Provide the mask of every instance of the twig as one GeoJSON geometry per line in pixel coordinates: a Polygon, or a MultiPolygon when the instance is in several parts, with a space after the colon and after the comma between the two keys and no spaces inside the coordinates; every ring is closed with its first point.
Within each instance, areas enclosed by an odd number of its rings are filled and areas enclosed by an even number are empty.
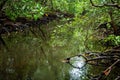
{"type": "Polygon", "coordinates": [[[98,75],[94,76],[91,80],[101,80],[104,75],[106,76],[109,75],[109,74],[111,71],[114,65],[116,65],[120,60],[119,58],[118,60],[114,62],[114,63],[101,73],[98,75]]]}
{"type": "Polygon", "coordinates": [[[116,80],[120,80],[120,76],[117,76],[118,77],[114,79],[116,80]]]}
{"type": "Polygon", "coordinates": [[[105,70],[103,72],[106,76],[109,75],[109,74],[111,71],[114,65],[115,66],[120,60],[119,58],[117,61],[116,61],[110,66],[105,70]]]}

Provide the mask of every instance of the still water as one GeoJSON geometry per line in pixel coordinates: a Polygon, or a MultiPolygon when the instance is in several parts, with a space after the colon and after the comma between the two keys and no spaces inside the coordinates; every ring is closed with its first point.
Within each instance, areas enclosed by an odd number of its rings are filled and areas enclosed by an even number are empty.
{"type": "MultiPolygon", "coordinates": [[[[70,56],[75,55],[75,54],[69,53],[65,47],[51,46],[46,42],[40,40],[40,39],[33,36],[28,36],[12,35],[12,37],[4,38],[5,42],[8,44],[9,50],[6,50],[6,49],[2,47],[0,51],[0,80],[85,80],[82,78],[84,78],[87,71],[87,68],[81,69],[82,70],[74,68],[67,64],[62,62],[63,59],[70,56]]],[[[73,62],[74,65],[81,67],[84,63],[83,59],[79,59],[75,58],[78,61],[74,62],[74,57],[73,60],[70,62],[73,62]]],[[[77,54],[79,53],[75,53],[77,54]]]]}
{"type": "MultiPolygon", "coordinates": [[[[39,34],[38,34],[39,32],[36,34],[40,36],[36,36],[30,33],[28,34],[30,35],[26,35],[20,32],[21,33],[13,33],[9,36],[7,37],[3,35],[3,39],[4,39],[9,49],[10,50],[6,50],[3,46],[1,46],[0,51],[0,80],[89,80],[88,74],[90,75],[94,75],[98,74],[103,70],[107,68],[87,65],[83,68],[80,69],[74,68],[68,64],[62,62],[62,60],[68,57],[73,56],[79,54],[83,54],[81,53],[85,51],[85,49],[82,39],[81,41],[77,40],[75,41],[73,40],[74,45],[67,44],[66,46],[59,46],[55,45],[53,46],[49,40],[50,39],[45,40],[44,37],[39,34]],[[78,41],[79,43],[79,44],[77,43],[78,41]],[[42,37],[44,38],[41,38],[42,37]],[[81,50],[78,50],[79,49],[81,50]]],[[[85,63],[84,59],[75,57],[71,61],[75,66],[80,67],[84,65],[85,63]],[[73,60],[75,59],[76,61],[73,60]]],[[[107,80],[114,80],[114,77],[111,78],[107,80]]],[[[119,74],[114,72],[113,71],[114,75],[118,75],[119,74]]],[[[78,35],[78,34],[74,36],[81,36],[80,34],[78,35]]],[[[84,32],[82,29],[81,32],[84,32]]],[[[48,34],[45,35],[51,34],[47,32],[48,34]]],[[[85,35],[83,34],[82,34],[83,36],[85,35]]],[[[82,37],[80,37],[81,40],[82,37]]],[[[58,28],[60,27],[59,25],[58,28]]],[[[94,45],[89,45],[92,46],[94,45]]],[[[49,37],[48,35],[47,37],[49,37]]],[[[69,42],[68,40],[67,42],[69,42]]]]}
{"type": "MultiPolygon", "coordinates": [[[[3,48],[1,48],[0,53],[0,80],[89,80],[86,74],[89,73],[91,74],[92,70],[92,68],[90,69],[86,65],[84,68],[80,69],[74,68],[67,64],[62,62],[62,60],[68,57],[75,55],[76,54],[71,53],[68,53],[67,49],[65,47],[51,46],[46,42],[40,40],[40,39],[33,36],[25,36],[13,35],[13,36],[8,38],[4,38],[4,39],[8,45],[9,49],[10,50],[7,50],[3,48]]],[[[72,64],[73,64],[78,67],[82,67],[85,63],[84,59],[82,58],[74,57],[76,58],[71,59],[72,64]]],[[[100,73],[99,72],[100,70],[96,69],[99,70],[92,74],[100,73]]],[[[79,53],[75,53],[77,54],[79,53]]]]}

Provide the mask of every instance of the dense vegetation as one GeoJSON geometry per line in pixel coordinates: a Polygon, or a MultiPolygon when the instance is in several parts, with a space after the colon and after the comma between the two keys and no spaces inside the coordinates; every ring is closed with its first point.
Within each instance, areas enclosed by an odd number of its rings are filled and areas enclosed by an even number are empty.
{"type": "MultiPolygon", "coordinates": [[[[102,35],[99,36],[104,37],[104,40],[102,37],[102,43],[106,43],[113,46],[118,45],[120,44],[119,31],[120,23],[119,19],[120,15],[119,8],[119,0],[114,1],[110,0],[90,0],[91,1],[87,0],[88,1],[84,0],[45,0],[41,1],[37,0],[12,0],[14,1],[8,0],[3,0],[0,2],[1,10],[0,8],[1,17],[3,16],[1,15],[5,15],[10,19],[15,21],[15,20],[20,18],[24,18],[28,20],[37,20],[45,16],[47,16],[50,14],[54,14],[60,17],[61,17],[65,14],[69,17],[73,17],[72,15],[76,16],[75,17],[74,19],[79,19],[79,21],[77,20],[75,20],[79,22],[75,22],[81,27],[89,26],[90,28],[97,29],[101,30],[102,28],[102,31],[100,31],[102,35]]],[[[74,25],[74,22],[73,24],[71,23],[70,25],[74,25]]],[[[1,23],[3,21],[1,18],[1,23]]],[[[76,26],[77,28],[79,27],[77,26],[76,26]]],[[[71,33],[73,32],[68,32],[71,33]]],[[[66,30],[65,32],[67,32],[66,30]]]]}
{"type": "MultiPolygon", "coordinates": [[[[26,42],[19,45],[24,45],[26,51],[30,52],[30,51],[34,53],[35,50],[40,49],[41,53],[43,53],[44,57],[54,54],[47,54],[46,54],[44,48],[48,51],[47,53],[51,50],[47,49],[46,49],[45,45],[47,45],[47,48],[53,47],[52,48],[56,49],[61,49],[63,48],[67,51],[63,53],[76,54],[79,52],[94,51],[103,51],[107,49],[118,47],[120,46],[120,0],[1,0],[0,3],[0,48],[1,50],[5,48],[6,49],[2,51],[6,53],[8,53],[6,51],[10,49],[14,50],[14,49],[10,47],[13,46],[21,41],[26,42]],[[31,50],[28,50],[32,47],[27,45],[29,44],[33,46],[31,50]],[[15,42],[14,39],[12,42],[12,38],[15,38],[15,42]],[[33,34],[34,38],[31,37],[33,34]],[[34,44],[32,43],[35,42],[34,44]],[[36,47],[35,49],[33,48],[36,47]]],[[[35,56],[34,55],[31,61],[29,61],[29,58],[24,66],[30,65],[30,67],[25,67],[26,72],[27,75],[27,71],[26,69],[35,69],[36,65],[35,64],[35,59],[34,61],[35,56]]],[[[1,58],[0,64],[4,63],[3,59],[1,58]]],[[[54,64],[48,61],[52,66],[56,66],[54,64]]],[[[26,57],[24,56],[19,57],[20,58],[22,62],[22,57],[26,57]]],[[[15,52],[19,54],[17,56],[21,55],[21,53],[15,52]]],[[[17,47],[18,50],[21,47],[17,47]]],[[[27,57],[28,56],[30,54],[26,54],[27,57]]],[[[22,63],[20,64],[16,63],[19,65],[22,65],[22,63]]],[[[36,54],[38,53],[39,51],[36,54]]]]}

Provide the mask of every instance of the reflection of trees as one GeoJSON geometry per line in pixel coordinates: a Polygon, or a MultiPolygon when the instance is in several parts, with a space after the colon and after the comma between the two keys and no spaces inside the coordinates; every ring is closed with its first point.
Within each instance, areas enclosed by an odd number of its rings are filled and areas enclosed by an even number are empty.
{"type": "Polygon", "coordinates": [[[1,66],[0,73],[0,79],[3,80],[24,80],[30,78],[32,78],[34,72],[36,68],[36,65],[34,61],[34,63],[30,63],[33,61],[33,56],[25,54],[23,55],[21,55],[21,53],[12,54],[6,53],[9,55],[3,54],[2,57],[1,63],[2,62],[0,65],[1,65],[0,68],[1,66]]]}

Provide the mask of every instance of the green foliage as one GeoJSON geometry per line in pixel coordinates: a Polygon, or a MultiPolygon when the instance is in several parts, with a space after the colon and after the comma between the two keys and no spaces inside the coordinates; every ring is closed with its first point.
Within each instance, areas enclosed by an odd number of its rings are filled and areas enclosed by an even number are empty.
{"type": "Polygon", "coordinates": [[[24,0],[16,1],[18,0],[14,1],[10,1],[12,0],[8,1],[6,5],[5,10],[6,15],[10,17],[10,18],[14,20],[15,18],[20,17],[26,17],[30,19],[35,19],[36,20],[42,16],[45,12],[45,8],[46,9],[44,6],[43,8],[41,4],[36,2],[33,0],[24,0]]]}
{"type": "Polygon", "coordinates": [[[56,26],[51,35],[51,42],[52,46],[57,47],[57,46],[61,47],[65,47],[66,49],[66,51],[67,49],[69,53],[73,53],[84,52],[86,50],[88,49],[85,47],[89,47],[89,49],[96,50],[94,49],[100,50],[100,48],[101,50],[100,45],[97,47],[95,46],[99,43],[95,43],[96,39],[96,38],[91,36],[93,32],[92,27],[94,24],[94,19],[90,18],[92,17],[87,17],[87,15],[83,17],[80,18],[82,19],[76,18],[75,17],[75,21],[69,23],[58,25],[56,26]]]}
{"type": "MultiPolygon", "coordinates": [[[[25,17],[29,19],[33,19],[36,20],[41,17],[46,12],[50,10],[52,11],[56,10],[60,10],[62,12],[75,14],[76,16],[73,21],[68,23],[69,19],[64,18],[62,19],[60,24],[58,24],[57,20],[54,22],[55,26],[52,23],[51,27],[50,24],[44,26],[46,32],[44,33],[47,38],[46,42],[38,38],[31,36],[26,37],[22,37],[17,34],[16,36],[12,36],[12,38],[5,41],[11,49],[11,52],[1,52],[0,61],[1,69],[5,67],[7,67],[7,65],[5,65],[3,61],[7,62],[9,57],[13,57],[15,59],[16,63],[15,62],[16,67],[13,67],[17,72],[11,75],[17,76],[16,75],[16,74],[22,76],[24,75],[24,77],[28,76],[29,71],[31,71],[31,75],[29,76],[33,76],[38,80],[44,80],[48,79],[48,78],[52,80],[59,79],[58,77],[56,79],[56,74],[57,72],[57,77],[61,71],[66,70],[66,65],[64,70],[62,64],[57,65],[57,62],[60,63],[59,60],[66,56],[70,56],[67,54],[72,54],[74,55],[79,53],[77,52],[84,52],[88,48],[93,51],[101,51],[101,47],[98,42],[95,34],[93,29],[95,29],[100,23],[109,22],[111,21],[110,17],[108,13],[111,9],[112,10],[116,26],[120,22],[119,17],[120,17],[120,13],[117,9],[109,7],[98,8],[91,6],[89,0],[12,0],[8,0],[7,4],[5,5],[4,10],[7,16],[14,20],[18,17],[25,17]],[[40,4],[43,2],[44,3],[46,1],[46,4],[40,4]],[[6,57],[6,53],[7,54],[9,53],[8,57],[6,57]],[[41,67],[40,68],[36,70],[37,67],[41,67]],[[56,68],[60,66],[60,69],[56,68]],[[55,77],[50,77],[54,75],[55,77]],[[49,39],[48,39],[50,36],[50,42],[49,39]],[[92,35],[94,34],[95,36],[92,35]],[[3,58],[1,57],[4,56],[3,58]],[[38,76],[41,75],[43,76],[38,76]]],[[[104,39],[103,42],[105,43],[109,42],[112,45],[120,45],[120,36],[110,35],[104,39]]],[[[111,0],[92,0],[98,5],[108,1],[108,2],[111,0]]],[[[62,79],[60,75],[60,79],[62,79]]],[[[63,76],[63,71],[62,74],[63,76]]],[[[68,77],[67,80],[69,79],[68,77]]]]}
{"type": "MultiPolygon", "coordinates": [[[[100,22],[98,23],[109,22],[110,20],[108,13],[108,12],[111,8],[107,7],[99,8],[92,7],[90,2],[88,1],[90,0],[46,0],[42,1],[34,0],[8,0],[7,4],[5,5],[4,9],[6,13],[10,18],[14,19],[18,17],[26,17],[30,19],[35,19],[35,20],[41,17],[46,12],[57,10],[60,10],[62,12],[74,14],[78,16],[80,16],[86,14],[86,13],[90,15],[88,15],[90,18],[91,14],[92,14],[93,17],[91,18],[98,17],[96,21],[100,22]],[[41,3],[46,3],[44,4],[41,3]]],[[[106,0],[93,0],[95,4],[103,4],[101,3],[106,2],[106,0]]],[[[119,12],[118,10],[114,9],[111,10],[114,12],[116,16],[116,18],[119,16],[117,15],[116,14],[120,13],[119,12]]]]}
{"type": "Polygon", "coordinates": [[[120,36],[110,35],[103,40],[104,42],[109,44],[110,45],[117,46],[115,45],[120,45],[120,36]]]}
{"type": "Polygon", "coordinates": [[[84,1],[76,0],[52,0],[53,2],[53,7],[55,10],[59,10],[63,12],[71,13],[76,15],[80,15],[84,10],[88,10],[88,8],[90,5],[89,6],[89,1],[86,1],[82,0],[84,1]]]}
{"type": "MultiPolygon", "coordinates": [[[[82,29],[80,32],[81,27],[86,28],[90,27],[94,28],[98,27],[98,24],[106,22],[110,22],[111,20],[110,15],[107,13],[112,10],[113,12],[114,19],[116,24],[118,24],[120,22],[118,18],[120,17],[119,14],[119,10],[115,9],[116,8],[108,7],[98,8],[91,6],[89,0],[51,0],[47,1],[47,0],[42,1],[32,0],[11,0],[13,1],[9,0],[8,1],[5,8],[4,9],[6,13],[10,18],[14,20],[15,18],[20,17],[27,17],[27,18],[36,20],[42,16],[45,12],[51,10],[52,12],[52,8],[55,10],[60,10],[62,12],[67,13],[65,12],[75,14],[77,18],[75,19],[77,20],[70,24],[60,25],[59,24],[53,32],[57,34],[56,35],[54,33],[55,37],[57,35],[57,38],[54,38],[60,40],[64,40],[63,42],[57,41],[62,45],[63,45],[72,40],[72,39],[75,40],[78,38],[79,40],[79,36],[75,36],[82,32],[82,29]],[[46,1],[46,3],[45,5],[41,4],[41,3],[45,1],[46,1]],[[81,19],[78,19],[79,18],[81,19]]],[[[99,5],[105,3],[110,1],[108,0],[93,0],[96,5],[99,5]]],[[[105,43],[106,42],[106,40],[114,39],[112,38],[107,38],[109,39],[105,39],[105,43]]],[[[117,45],[118,45],[118,41],[114,43],[117,45]]],[[[109,25],[108,25],[109,27],[111,26],[109,25]]]]}

